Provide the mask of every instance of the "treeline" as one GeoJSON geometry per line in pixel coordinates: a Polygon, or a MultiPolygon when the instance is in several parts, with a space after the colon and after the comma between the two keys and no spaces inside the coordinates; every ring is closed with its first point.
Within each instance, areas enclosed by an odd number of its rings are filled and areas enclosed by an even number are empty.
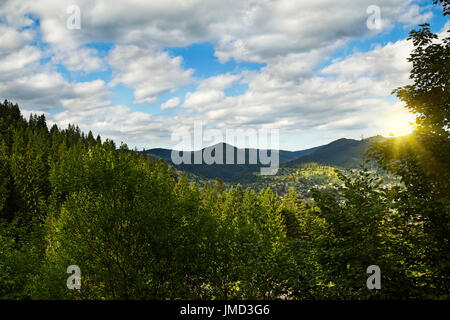
{"type": "Polygon", "coordinates": [[[22,118],[18,106],[6,101],[0,105],[0,220],[0,298],[7,299],[355,299],[382,298],[448,298],[448,287],[442,287],[443,271],[429,263],[429,249],[435,249],[427,237],[425,223],[408,216],[399,206],[398,197],[408,190],[397,187],[390,189],[379,188],[381,181],[363,170],[358,177],[341,177],[342,183],[329,193],[314,191],[315,204],[306,204],[292,191],[282,200],[268,188],[257,194],[252,189],[233,188],[225,189],[220,179],[201,187],[176,174],[163,160],[154,161],[123,146],[117,149],[113,142],[94,139],[92,134],[84,135],[75,125],[63,130],[55,126],[48,130],[44,116],[31,116],[29,122],[22,118]],[[382,269],[382,290],[370,290],[366,288],[367,266],[376,264],[382,269]],[[80,290],[69,290],[66,286],[68,265],[79,265],[83,284],[80,290]]]}

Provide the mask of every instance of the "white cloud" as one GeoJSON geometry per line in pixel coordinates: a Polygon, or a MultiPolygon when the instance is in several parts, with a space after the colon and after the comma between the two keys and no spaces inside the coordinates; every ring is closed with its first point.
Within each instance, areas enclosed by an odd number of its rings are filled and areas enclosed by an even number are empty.
{"type": "Polygon", "coordinates": [[[376,85],[382,86],[385,88],[379,95],[388,95],[395,87],[409,83],[409,72],[411,68],[411,64],[407,60],[413,48],[412,44],[406,40],[401,40],[394,43],[389,43],[384,46],[378,46],[371,51],[355,53],[343,59],[337,59],[329,66],[323,69],[321,73],[327,75],[334,75],[347,80],[352,80],[356,82],[366,81],[363,79],[367,79],[376,85]]]}
{"type": "Polygon", "coordinates": [[[63,77],[51,64],[41,64],[40,61],[45,55],[39,48],[22,41],[16,43],[22,47],[18,47],[13,51],[0,51],[0,93],[2,97],[19,103],[23,109],[46,110],[62,108],[79,109],[86,109],[102,107],[110,104],[108,88],[103,80],[96,80],[89,82],[75,82],[69,83],[63,77]]]}
{"type": "Polygon", "coordinates": [[[52,47],[52,62],[56,64],[61,64],[65,66],[69,71],[79,71],[88,72],[101,70],[105,70],[105,65],[102,59],[98,55],[98,51],[94,49],[80,47],[82,48],[80,48],[52,47]]]}
{"type": "MultiPolygon", "coordinates": [[[[225,62],[232,58],[242,61],[269,62],[289,53],[302,53],[332,45],[337,42],[369,36],[384,30],[368,30],[366,22],[369,17],[365,9],[374,4],[373,0],[307,1],[278,0],[280,1],[261,1],[253,2],[246,9],[245,14],[238,15],[235,19],[217,25],[217,33],[221,35],[217,44],[216,54],[220,61],[225,62]]],[[[408,7],[410,0],[400,1],[381,0],[375,3],[381,10],[381,18],[385,28],[389,27],[408,7]]]]}
{"type": "Polygon", "coordinates": [[[425,22],[432,18],[433,14],[431,11],[426,11],[428,12],[421,13],[420,7],[417,5],[411,5],[407,10],[407,11],[399,15],[397,20],[400,22],[405,23],[407,27],[408,26],[417,25],[425,22]]]}
{"type": "Polygon", "coordinates": [[[109,58],[109,63],[117,72],[110,84],[111,87],[121,83],[127,86],[134,89],[135,103],[151,103],[155,101],[159,95],[176,89],[192,82],[193,69],[185,70],[182,67],[182,57],[171,58],[167,52],[156,51],[152,49],[146,49],[135,46],[117,46],[112,51],[109,58]]]}
{"type": "Polygon", "coordinates": [[[29,42],[32,38],[32,33],[27,30],[21,32],[16,30],[15,28],[9,27],[5,25],[0,24],[0,52],[4,53],[12,51],[22,47],[25,43],[29,42]]]}
{"type": "Polygon", "coordinates": [[[20,71],[25,68],[31,64],[39,62],[41,55],[40,51],[36,48],[31,46],[25,46],[19,50],[15,51],[3,56],[0,55],[1,59],[0,60],[0,72],[6,73],[16,71],[20,71]]]}
{"type": "Polygon", "coordinates": [[[225,96],[224,92],[216,90],[201,90],[203,91],[191,92],[186,94],[185,103],[184,101],[183,107],[188,108],[198,108],[212,104],[221,100],[226,97],[225,96]]]}
{"type": "Polygon", "coordinates": [[[380,7],[383,21],[388,25],[395,21],[408,23],[428,17],[428,13],[422,14],[411,4],[411,0],[362,0],[327,0],[305,1],[279,0],[275,1],[261,0],[244,1],[238,0],[212,0],[208,1],[192,0],[113,1],[105,0],[79,0],[75,2],[81,8],[81,30],[68,30],[65,24],[70,15],[65,11],[74,2],[70,0],[55,1],[51,0],[11,0],[0,8],[7,17],[16,17],[31,13],[39,16],[44,41],[52,45],[80,48],[83,44],[99,41],[114,42],[119,44],[163,47],[184,46],[194,43],[209,41],[216,43],[216,54],[222,62],[231,58],[248,61],[267,62],[289,53],[300,53],[331,45],[337,41],[368,36],[380,31],[368,30],[366,23],[368,15],[365,9],[374,4],[380,7]]]}
{"type": "Polygon", "coordinates": [[[180,99],[177,97],[167,100],[165,103],[164,102],[161,106],[161,110],[164,110],[177,107],[180,103],[180,99]]]}
{"type": "Polygon", "coordinates": [[[319,57],[327,56],[330,51],[325,49],[321,52],[313,51],[308,54],[292,54],[268,64],[258,72],[245,72],[241,75],[248,84],[249,89],[242,95],[230,97],[225,96],[222,91],[206,90],[199,86],[198,91],[188,94],[184,105],[189,106],[191,112],[197,112],[205,121],[217,123],[220,128],[258,128],[264,126],[278,127],[284,132],[301,134],[324,131],[339,133],[343,132],[354,137],[364,132],[368,135],[379,133],[389,114],[388,110],[394,106],[395,101],[387,99],[394,88],[409,83],[408,77],[411,66],[406,60],[411,50],[411,45],[406,39],[397,42],[377,47],[367,52],[355,53],[343,59],[337,59],[328,66],[317,71],[316,67],[322,61],[319,57]]]}
{"type": "Polygon", "coordinates": [[[131,147],[136,146],[139,148],[144,148],[159,147],[161,143],[170,144],[170,137],[172,130],[180,126],[181,120],[177,118],[165,118],[156,116],[141,112],[133,112],[132,109],[126,106],[110,106],[91,110],[67,110],[52,116],[48,116],[48,124],[54,123],[63,128],[70,124],[75,124],[79,125],[80,129],[86,132],[90,130],[96,135],[100,134],[104,140],[107,138],[112,139],[118,144],[122,142],[126,143],[131,147]]]}
{"type": "Polygon", "coordinates": [[[95,80],[88,82],[79,82],[74,84],[69,87],[68,92],[65,97],[62,97],[61,100],[62,106],[68,109],[72,109],[85,110],[98,108],[107,106],[111,104],[110,100],[109,98],[110,94],[103,80],[95,80]]]}
{"type": "Polygon", "coordinates": [[[199,84],[198,88],[202,90],[206,90],[210,89],[215,90],[224,90],[230,87],[237,81],[241,78],[241,76],[228,73],[224,74],[222,74],[217,76],[211,77],[208,78],[204,80],[199,84]]]}
{"type": "MultiPolygon", "coordinates": [[[[342,134],[365,130],[374,131],[384,120],[372,121],[376,117],[383,118],[394,102],[385,100],[392,89],[407,82],[410,65],[405,61],[412,47],[405,41],[400,41],[333,61],[328,67],[317,70],[332,53],[352,39],[364,39],[384,30],[369,30],[366,25],[368,6],[374,4],[380,7],[384,27],[389,28],[396,21],[407,25],[431,18],[429,11],[422,11],[409,0],[327,0],[305,1],[279,0],[224,1],[214,0],[133,1],[83,0],[75,1],[81,7],[82,25],[81,30],[70,30],[66,28],[67,8],[74,0],[12,0],[0,3],[0,19],[8,24],[0,24],[0,94],[5,98],[15,100],[28,109],[39,110],[66,109],[52,118],[59,123],[78,123],[87,130],[92,129],[117,140],[141,143],[143,139],[168,139],[170,129],[180,124],[190,125],[194,118],[202,119],[220,128],[250,126],[278,126],[288,132],[301,132],[325,130],[342,134]],[[230,60],[263,62],[266,66],[258,71],[244,71],[239,74],[222,74],[197,82],[193,77],[193,70],[185,70],[181,57],[172,57],[162,48],[183,46],[207,41],[214,45],[216,55],[221,62],[230,60]],[[164,93],[171,92],[192,83],[199,84],[195,92],[187,92],[180,117],[160,118],[141,112],[134,112],[127,106],[112,106],[109,89],[121,83],[134,90],[135,103],[152,103],[164,93]],[[54,65],[63,64],[68,70],[82,73],[101,70],[109,65],[113,71],[110,84],[100,80],[81,82],[68,82],[54,65]],[[116,43],[106,59],[96,50],[87,45],[94,42],[116,43]],[[239,82],[248,84],[248,90],[239,96],[226,96],[224,91],[239,82]],[[46,49],[42,51],[30,42],[41,39],[46,49]],[[28,15],[39,18],[40,26],[34,26],[28,15]],[[50,63],[41,63],[42,58],[51,58],[50,63]]],[[[181,103],[179,98],[172,98],[161,105],[161,109],[175,108],[181,103]]]]}

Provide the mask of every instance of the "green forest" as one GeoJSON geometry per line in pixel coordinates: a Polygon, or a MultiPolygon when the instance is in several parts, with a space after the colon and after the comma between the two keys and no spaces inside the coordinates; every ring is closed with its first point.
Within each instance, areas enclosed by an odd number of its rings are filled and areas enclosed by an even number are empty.
{"type": "Polygon", "coordinates": [[[181,175],[165,162],[92,134],[82,132],[75,124],[66,128],[48,127],[44,115],[33,115],[26,121],[18,105],[6,100],[0,104],[0,299],[450,299],[450,156],[449,129],[450,107],[450,36],[439,42],[425,23],[409,34],[415,49],[410,56],[412,84],[393,90],[408,110],[418,115],[413,134],[403,138],[393,138],[373,143],[367,153],[381,169],[402,181],[388,186],[381,175],[367,168],[352,174],[310,164],[303,169],[326,170],[332,179],[326,189],[311,188],[311,201],[303,201],[293,188],[281,198],[269,187],[256,191],[252,188],[228,187],[219,179],[200,185],[181,175]],[[366,268],[377,264],[381,271],[381,290],[368,290],[366,268]],[[66,284],[69,265],[78,265],[81,271],[81,290],[69,290],[66,284]]]}

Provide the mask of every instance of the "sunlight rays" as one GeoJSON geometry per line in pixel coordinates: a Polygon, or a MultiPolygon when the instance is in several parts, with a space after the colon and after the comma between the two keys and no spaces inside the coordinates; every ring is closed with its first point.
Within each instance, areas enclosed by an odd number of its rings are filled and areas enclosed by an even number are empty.
{"type": "Polygon", "coordinates": [[[390,136],[402,136],[410,134],[413,132],[415,119],[415,115],[409,112],[402,107],[396,107],[395,109],[387,113],[387,117],[383,125],[383,130],[390,136]]]}

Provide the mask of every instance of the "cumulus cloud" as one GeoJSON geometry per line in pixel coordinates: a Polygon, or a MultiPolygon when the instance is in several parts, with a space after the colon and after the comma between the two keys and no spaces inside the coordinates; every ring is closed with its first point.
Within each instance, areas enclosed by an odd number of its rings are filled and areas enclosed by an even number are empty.
{"type": "Polygon", "coordinates": [[[76,71],[89,72],[101,70],[104,70],[106,66],[102,59],[99,56],[97,50],[90,48],[86,48],[82,47],[78,48],[54,47],[52,49],[52,62],[56,64],[61,64],[65,66],[69,71],[76,71]]]}
{"type": "Polygon", "coordinates": [[[38,62],[41,57],[40,50],[34,47],[30,46],[26,46],[18,50],[2,56],[0,63],[0,72],[8,73],[9,72],[20,71],[27,67],[31,64],[38,62]]]}
{"type": "Polygon", "coordinates": [[[243,77],[240,75],[236,75],[227,73],[207,78],[200,82],[195,92],[188,92],[185,97],[185,100],[183,104],[183,108],[193,108],[197,110],[201,110],[205,108],[212,108],[216,103],[221,101],[226,98],[224,90],[230,87],[240,79],[243,77]]]}
{"type": "MultiPolygon", "coordinates": [[[[332,45],[337,42],[357,38],[362,38],[384,30],[368,30],[366,22],[369,17],[365,9],[374,4],[373,0],[311,1],[301,1],[281,0],[279,1],[258,1],[251,4],[243,15],[230,22],[217,25],[218,33],[222,35],[219,39],[216,54],[220,61],[225,62],[232,58],[241,61],[267,62],[289,53],[301,53],[332,45]]],[[[408,9],[409,0],[397,1],[382,0],[375,3],[381,10],[382,25],[387,29],[393,22],[398,21],[397,17],[408,9]]]]}
{"type": "Polygon", "coordinates": [[[95,80],[88,82],[79,82],[72,85],[68,88],[66,95],[62,97],[61,102],[63,107],[70,109],[86,110],[90,109],[94,109],[107,106],[111,104],[110,100],[109,98],[110,94],[104,81],[102,80],[95,80]]]}
{"type": "MultiPolygon", "coordinates": [[[[194,119],[202,119],[219,127],[277,127],[291,133],[323,130],[346,134],[378,126],[384,121],[373,121],[375,116],[382,117],[393,103],[385,99],[392,89],[407,82],[410,65],[405,61],[412,47],[403,40],[335,60],[326,68],[320,67],[339,48],[354,39],[363,39],[387,30],[368,30],[366,23],[368,16],[366,9],[370,5],[380,6],[384,29],[396,22],[406,25],[415,24],[431,18],[431,13],[416,6],[409,0],[320,0],[314,1],[270,0],[209,0],[137,1],[79,0],[75,2],[81,9],[81,30],[70,30],[65,26],[69,15],[66,10],[74,0],[10,0],[0,3],[0,91],[2,97],[15,100],[30,110],[65,109],[51,118],[60,124],[78,123],[87,130],[92,129],[109,137],[136,143],[169,136],[170,128],[189,124],[194,119]],[[200,42],[213,43],[216,57],[222,62],[233,60],[265,63],[260,70],[222,74],[199,81],[193,78],[194,70],[185,68],[182,58],[169,55],[163,48],[181,47],[200,42]],[[162,95],[191,84],[197,84],[196,90],[186,94],[180,115],[170,118],[160,118],[147,113],[135,112],[128,106],[112,106],[109,90],[120,83],[133,90],[135,103],[153,103],[162,95]],[[112,68],[112,80],[69,81],[59,71],[57,64],[62,64],[70,72],[86,73],[112,68]],[[115,44],[105,59],[90,45],[98,42],[115,44]],[[248,90],[236,96],[226,96],[225,90],[239,83],[248,84],[248,90]],[[32,19],[40,19],[38,25],[32,19]]],[[[177,96],[160,105],[162,110],[177,107],[182,103],[177,96]]]]}
{"type": "Polygon", "coordinates": [[[407,10],[407,11],[399,15],[397,21],[401,22],[406,24],[406,26],[417,25],[425,22],[432,18],[433,14],[431,11],[427,11],[422,13],[420,7],[417,5],[411,5],[407,10]]]}
{"type": "Polygon", "coordinates": [[[317,131],[332,131],[360,136],[361,132],[378,132],[389,115],[388,110],[395,104],[387,99],[394,88],[408,83],[408,77],[411,66],[407,61],[412,45],[404,39],[400,41],[377,47],[367,52],[355,53],[345,58],[333,60],[329,66],[313,71],[322,60],[316,57],[326,55],[328,51],[324,49],[319,53],[314,51],[309,54],[289,55],[263,68],[258,72],[246,72],[241,75],[247,82],[249,88],[244,94],[231,97],[223,95],[223,91],[206,90],[200,86],[196,92],[189,93],[186,97],[185,105],[196,111],[210,122],[219,123],[222,128],[252,127],[256,128],[264,126],[277,127],[286,132],[303,133],[317,131]]]}
{"type": "Polygon", "coordinates": [[[168,53],[151,49],[146,49],[135,46],[118,46],[114,48],[109,57],[109,63],[117,72],[110,84],[112,86],[122,83],[129,87],[134,89],[135,103],[151,103],[156,101],[159,95],[171,91],[188,84],[192,81],[193,69],[184,70],[182,66],[182,57],[170,57],[168,53]]]}
{"type": "Polygon", "coordinates": [[[177,97],[167,100],[165,103],[164,102],[161,106],[161,110],[164,110],[177,107],[180,103],[180,99],[177,97]]]}
{"type": "Polygon", "coordinates": [[[0,24],[0,52],[5,53],[22,47],[23,45],[31,40],[33,36],[31,32],[28,30],[23,31],[19,31],[14,28],[4,25],[0,24]]]}
{"type": "Polygon", "coordinates": [[[188,108],[199,108],[210,105],[223,99],[225,96],[224,92],[216,90],[202,90],[200,91],[187,93],[183,107],[188,108]]]}
{"type": "Polygon", "coordinates": [[[413,48],[412,44],[408,41],[402,40],[394,43],[389,43],[384,46],[378,46],[371,51],[355,53],[343,59],[337,59],[329,66],[323,69],[321,73],[327,75],[334,75],[343,79],[351,79],[356,82],[361,81],[369,81],[373,82],[386,88],[380,91],[379,95],[388,95],[392,89],[398,86],[406,84],[409,80],[409,73],[411,66],[407,60],[413,48]]]}
{"type": "Polygon", "coordinates": [[[121,105],[117,106],[111,106],[90,110],[67,110],[54,115],[47,115],[48,123],[52,124],[56,124],[61,127],[67,127],[68,124],[77,124],[81,130],[86,131],[91,130],[95,135],[99,134],[104,138],[112,139],[117,143],[126,143],[132,147],[144,148],[159,147],[161,143],[170,144],[170,138],[172,131],[179,127],[181,122],[179,118],[164,118],[141,112],[135,112],[129,107],[121,105]]]}
{"type": "Polygon", "coordinates": [[[185,46],[194,43],[209,41],[216,43],[216,54],[221,61],[226,61],[232,58],[245,61],[267,62],[287,53],[300,53],[330,45],[337,41],[367,36],[379,31],[369,30],[366,25],[368,17],[366,10],[370,4],[380,6],[383,21],[387,25],[396,21],[410,23],[418,19],[426,18],[428,13],[421,14],[416,7],[410,7],[411,0],[358,0],[335,0],[303,1],[281,0],[274,1],[262,0],[243,1],[239,0],[212,0],[208,1],[192,0],[115,1],[101,0],[96,1],[78,0],[76,3],[81,9],[82,26],[80,30],[70,30],[65,26],[69,15],[66,10],[74,2],[70,0],[41,0],[37,2],[33,0],[12,0],[3,5],[2,10],[7,16],[24,16],[31,13],[39,16],[43,40],[53,45],[76,46],[97,41],[160,47],[185,46]]]}
{"type": "Polygon", "coordinates": [[[105,106],[110,104],[108,88],[103,80],[98,80],[83,82],[67,82],[59,72],[52,66],[48,64],[41,64],[41,59],[45,56],[38,47],[30,45],[25,42],[14,51],[0,51],[0,93],[2,97],[17,102],[26,109],[47,110],[62,108],[81,109],[87,109],[105,106]]]}
{"type": "Polygon", "coordinates": [[[200,83],[198,87],[201,90],[206,90],[210,89],[215,90],[224,90],[230,87],[242,77],[239,75],[232,74],[228,73],[225,74],[223,74],[216,76],[207,78],[200,83]]]}

